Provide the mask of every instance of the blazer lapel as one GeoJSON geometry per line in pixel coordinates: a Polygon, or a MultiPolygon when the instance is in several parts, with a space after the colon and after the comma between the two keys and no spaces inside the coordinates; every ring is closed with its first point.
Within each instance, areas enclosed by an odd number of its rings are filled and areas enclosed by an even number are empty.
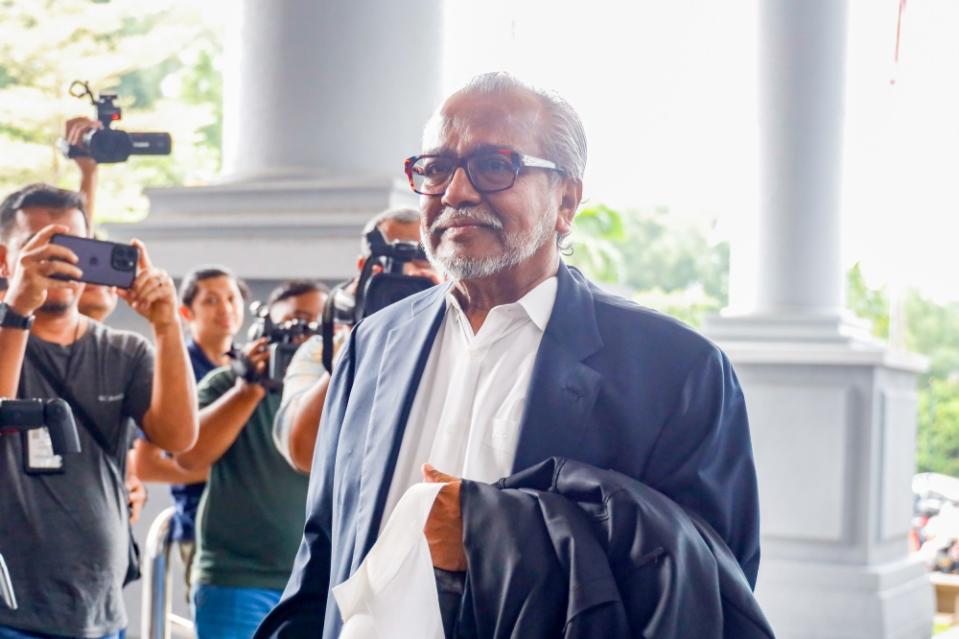
{"type": "Polygon", "coordinates": [[[558,281],[556,301],[536,359],[514,459],[513,471],[517,472],[553,456],[577,457],[579,443],[585,434],[588,416],[595,402],[603,379],[602,375],[582,362],[603,347],[596,320],[592,294],[582,276],[561,263],[557,275],[558,281]]]}
{"type": "Polygon", "coordinates": [[[435,295],[426,296],[413,305],[409,319],[389,331],[385,349],[381,357],[376,389],[370,414],[370,421],[361,474],[356,519],[357,542],[353,559],[353,569],[362,561],[375,541],[378,532],[409,413],[435,338],[445,313],[445,294],[450,286],[437,286],[435,295]]]}

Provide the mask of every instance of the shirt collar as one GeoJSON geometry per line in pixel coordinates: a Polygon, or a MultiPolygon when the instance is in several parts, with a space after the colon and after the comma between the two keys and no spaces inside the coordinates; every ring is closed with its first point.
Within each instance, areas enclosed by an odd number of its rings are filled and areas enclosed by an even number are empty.
{"type": "MultiPolygon", "coordinates": [[[[543,281],[514,303],[505,306],[517,305],[523,308],[529,318],[541,331],[545,331],[555,303],[558,285],[558,281],[555,275],[543,281]]],[[[462,309],[452,287],[446,294],[447,307],[454,310],[461,317],[465,319],[465,314],[462,309]]]]}

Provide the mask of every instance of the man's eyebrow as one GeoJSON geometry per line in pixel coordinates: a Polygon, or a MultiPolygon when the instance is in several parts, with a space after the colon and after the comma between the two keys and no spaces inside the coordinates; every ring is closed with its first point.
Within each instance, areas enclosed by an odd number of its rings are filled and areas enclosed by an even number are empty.
{"type": "MultiPolygon", "coordinates": [[[[511,151],[515,151],[511,146],[500,144],[480,144],[468,150],[464,155],[472,155],[480,153],[493,153],[504,150],[511,151]]],[[[421,155],[435,155],[449,157],[457,157],[453,151],[447,147],[437,147],[437,148],[426,150],[421,155]]]]}

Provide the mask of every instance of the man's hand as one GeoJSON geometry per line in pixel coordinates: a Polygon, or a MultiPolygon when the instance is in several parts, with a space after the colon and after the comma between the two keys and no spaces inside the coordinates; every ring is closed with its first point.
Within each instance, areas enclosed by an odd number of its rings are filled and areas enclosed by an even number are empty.
{"type": "Polygon", "coordinates": [[[432,483],[446,483],[437,496],[424,529],[424,533],[428,541],[434,567],[449,571],[464,571],[468,568],[463,543],[463,527],[460,500],[461,480],[438,471],[426,463],[422,469],[424,481],[432,483]]]}
{"type": "Polygon", "coordinates": [[[77,280],[82,276],[82,271],[75,266],[79,260],[74,252],[63,246],[49,243],[53,235],[60,233],[65,234],[70,232],[70,228],[60,225],[50,225],[43,228],[21,249],[13,275],[10,279],[4,300],[19,314],[30,315],[45,302],[48,289],[71,288],[79,291],[80,286],[77,282],[54,278],[55,275],[77,280]]]}
{"type": "Polygon", "coordinates": [[[136,524],[147,500],[147,491],[142,481],[135,475],[128,471],[125,484],[128,498],[129,518],[131,524],[136,524]]]}
{"type": "MultiPolygon", "coordinates": [[[[267,368],[269,357],[269,353],[268,338],[262,337],[245,345],[241,350],[249,365],[258,376],[265,374],[267,368]]],[[[236,381],[237,387],[246,392],[252,392],[257,394],[261,397],[266,394],[266,390],[261,384],[248,381],[238,377],[236,381]]]]}
{"type": "MultiPolygon", "coordinates": [[[[65,127],[64,140],[73,146],[77,146],[87,150],[83,141],[88,132],[98,129],[102,126],[99,121],[86,117],[76,117],[67,121],[65,127]]],[[[86,176],[97,171],[97,163],[95,159],[89,156],[82,156],[73,158],[80,170],[82,175],[86,176]]]]}
{"type": "Polygon", "coordinates": [[[139,249],[138,273],[131,287],[127,290],[119,289],[117,294],[124,300],[139,314],[149,321],[156,332],[176,325],[177,298],[172,278],[164,271],[153,266],[144,245],[136,239],[130,243],[139,249]]]}

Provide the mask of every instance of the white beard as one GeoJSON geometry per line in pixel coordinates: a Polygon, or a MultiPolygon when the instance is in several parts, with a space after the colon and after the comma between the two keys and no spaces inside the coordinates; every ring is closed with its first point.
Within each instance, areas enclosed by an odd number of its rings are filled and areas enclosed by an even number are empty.
{"type": "Polygon", "coordinates": [[[485,206],[478,206],[467,209],[454,209],[447,207],[428,229],[422,228],[422,243],[429,262],[437,272],[443,273],[450,279],[455,281],[486,278],[518,265],[531,257],[548,241],[556,240],[555,221],[546,216],[542,216],[538,225],[531,228],[526,232],[503,233],[502,224],[496,215],[485,206]],[[502,237],[504,250],[499,254],[478,258],[471,258],[457,255],[455,243],[441,240],[434,251],[430,237],[442,225],[457,219],[470,219],[489,226],[502,237]]]}

